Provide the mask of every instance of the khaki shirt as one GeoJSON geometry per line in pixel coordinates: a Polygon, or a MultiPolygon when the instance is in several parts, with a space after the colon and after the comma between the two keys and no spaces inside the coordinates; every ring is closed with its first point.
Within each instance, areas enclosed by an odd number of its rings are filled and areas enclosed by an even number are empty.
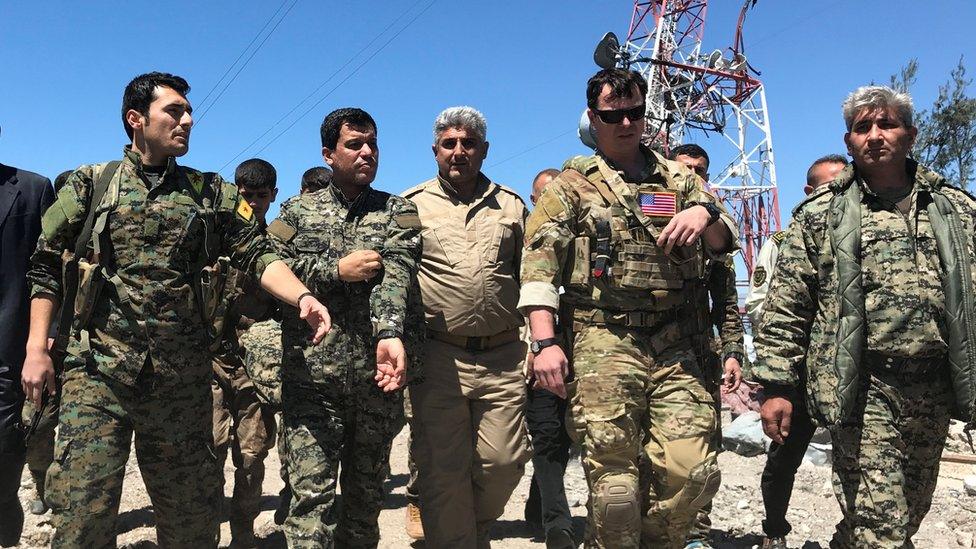
{"type": "Polygon", "coordinates": [[[460,336],[490,336],[522,325],[522,315],[515,309],[519,296],[519,269],[527,208],[517,193],[481,175],[472,198],[468,203],[461,201],[450,184],[440,177],[426,181],[404,192],[403,196],[416,204],[422,224],[423,250],[419,271],[419,279],[428,329],[460,336]]]}

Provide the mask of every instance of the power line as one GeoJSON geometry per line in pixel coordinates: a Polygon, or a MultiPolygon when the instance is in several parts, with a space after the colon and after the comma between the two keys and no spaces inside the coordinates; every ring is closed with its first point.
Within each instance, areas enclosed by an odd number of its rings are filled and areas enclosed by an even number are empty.
{"type": "Polygon", "coordinates": [[[289,0],[284,0],[275,12],[270,16],[262,27],[255,35],[234,61],[227,68],[207,94],[200,102],[198,107],[202,107],[224,79],[243,57],[251,47],[264,32],[265,30],[277,16],[289,0]]]}
{"type": "Polygon", "coordinates": [[[266,130],[247,145],[236,155],[221,167],[219,171],[233,162],[262,139],[270,133],[280,124],[293,114],[305,103],[314,96],[336,76],[378,40],[398,22],[402,19],[424,0],[419,0],[400,14],[358,51],[321,83],[317,87],[277,120],[266,130]]]}
{"type": "MultiPolygon", "coordinates": [[[[412,18],[389,39],[370,55],[357,67],[331,89],[322,97],[314,103],[299,116],[261,148],[253,154],[259,154],[265,150],[293,127],[346,82],[355,75],[397,38],[421,16],[428,11],[437,0],[431,0],[424,8],[412,18]]],[[[247,150],[246,149],[223,165],[218,171],[221,171],[247,150]]]]}
{"type": "Polygon", "coordinates": [[[490,165],[488,168],[493,168],[514,159],[550,143],[559,139],[575,131],[572,128],[551,138],[530,147],[490,165]]]}
{"type": "Polygon", "coordinates": [[[292,3],[271,29],[264,38],[241,65],[236,72],[210,104],[203,111],[196,120],[197,125],[201,122],[203,118],[219,100],[229,87],[236,79],[250,61],[268,40],[293,8],[297,4],[298,0],[293,0],[292,3]]]}

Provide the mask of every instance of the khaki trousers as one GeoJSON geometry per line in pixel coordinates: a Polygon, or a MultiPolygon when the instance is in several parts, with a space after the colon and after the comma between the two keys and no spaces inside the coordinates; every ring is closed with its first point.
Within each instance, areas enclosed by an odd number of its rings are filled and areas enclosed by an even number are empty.
{"type": "Polygon", "coordinates": [[[420,501],[427,548],[461,548],[489,547],[489,527],[503,513],[505,505],[524,472],[524,465],[530,457],[524,414],[526,390],[522,367],[526,352],[524,341],[516,341],[482,352],[469,352],[463,348],[435,340],[426,343],[425,382],[410,388],[417,437],[415,459],[418,465],[420,501]]]}

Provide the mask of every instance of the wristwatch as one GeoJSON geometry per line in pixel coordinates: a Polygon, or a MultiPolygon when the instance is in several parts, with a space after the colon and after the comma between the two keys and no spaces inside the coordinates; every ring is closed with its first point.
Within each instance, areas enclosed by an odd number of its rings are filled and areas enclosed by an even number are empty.
{"type": "Polygon", "coordinates": [[[688,205],[691,206],[700,206],[704,207],[710,216],[710,218],[706,226],[710,226],[720,219],[721,211],[715,204],[704,202],[693,202],[688,205]]]}
{"type": "Polygon", "coordinates": [[[530,345],[530,351],[534,354],[538,354],[542,350],[550,346],[556,345],[558,342],[558,338],[552,337],[554,338],[550,338],[538,340],[533,340],[530,345]]]}
{"type": "Polygon", "coordinates": [[[376,334],[375,339],[378,341],[383,339],[398,338],[400,337],[398,333],[391,329],[383,329],[376,334]]]}

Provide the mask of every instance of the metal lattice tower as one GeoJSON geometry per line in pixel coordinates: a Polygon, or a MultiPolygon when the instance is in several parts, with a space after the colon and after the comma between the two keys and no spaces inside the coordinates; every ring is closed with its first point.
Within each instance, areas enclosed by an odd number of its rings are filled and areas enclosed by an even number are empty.
{"type": "Polygon", "coordinates": [[[721,147],[707,146],[713,163],[712,174],[720,164],[716,160],[728,158],[718,175],[711,178],[710,187],[726,204],[739,226],[743,260],[750,277],[758,251],[767,237],[781,228],[773,150],[768,113],[763,84],[758,79],[759,73],[749,65],[745,56],[742,30],[747,10],[756,0],[745,0],[738,18],[734,43],[727,53],[717,50],[710,52],[701,52],[708,0],[654,0],[635,1],[626,43],[617,50],[617,65],[639,71],[648,81],[645,142],[666,151],[699,135],[721,134],[721,147]]]}

